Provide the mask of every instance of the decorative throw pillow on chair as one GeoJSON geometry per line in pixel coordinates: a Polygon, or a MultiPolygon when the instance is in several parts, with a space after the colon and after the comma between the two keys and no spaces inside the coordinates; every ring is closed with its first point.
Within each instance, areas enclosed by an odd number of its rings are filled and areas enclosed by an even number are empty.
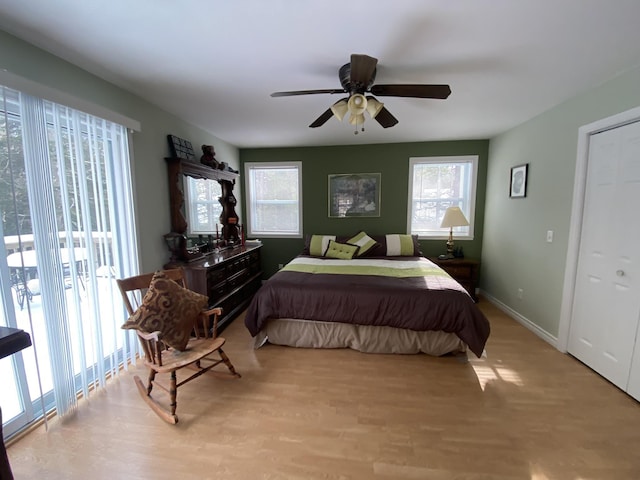
{"type": "Polygon", "coordinates": [[[185,350],[198,315],[208,306],[208,297],[182,287],[166,276],[165,272],[157,271],[154,276],[140,306],[121,328],[126,329],[134,329],[149,333],[157,331],[161,332],[161,339],[168,345],[178,350],[185,350]]]}

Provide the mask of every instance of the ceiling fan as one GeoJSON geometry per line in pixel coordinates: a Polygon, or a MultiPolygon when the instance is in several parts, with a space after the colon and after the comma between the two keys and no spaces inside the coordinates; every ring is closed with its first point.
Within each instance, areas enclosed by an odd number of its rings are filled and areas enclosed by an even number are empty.
{"type": "Polygon", "coordinates": [[[372,95],[420,98],[447,99],[451,92],[449,85],[433,84],[406,84],[374,85],[376,71],[377,59],[363,54],[352,54],[350,62],[339,68],[339,77],[342,89],[305,90],[295,91],[274,92],[270,95],[276,97],[318,94],[336,94],[345,93],[349,95],[335,103],[323,113],[309,126],[313,128],[320,127],[334,115],[341,122],[346,113],[350,114],[349,123],[356,126],[356,135],[358,126],[364,124],[364,115],[365,111],[383,127],[388,128],[397,124],[398,120],[372,95]]]}

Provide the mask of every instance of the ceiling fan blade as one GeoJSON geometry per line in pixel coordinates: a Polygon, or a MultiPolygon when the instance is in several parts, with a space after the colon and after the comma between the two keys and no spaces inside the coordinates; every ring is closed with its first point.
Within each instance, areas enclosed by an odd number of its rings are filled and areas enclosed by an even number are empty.
{"type": "Polygon", "coordinates": [[[322,90],[311,90],[293,91],[275,92],[270,95],[272,97],[297,96],[298,95],[321,94],[329,94],[344,93],[344,89],[326,89],[322,90]]]}
{"type": "Polygon", "coordinates": [[[331,109],[332,108],[329,108],[322,114],[311,124],[308,126],[311,128],[316,128],[321,126],[325,123],[334,115],[331,109]]]}
{"type": "Polygon", "coordinates": [[[369,87],[373,81],[378,60],[376,58],[361,54],[351,54],[350,73],[350,78],[351,86],[355,89],[365,89],[369,87]]]}
{"type": "Polygon", "coordinates": [[[384,106],[376,116],[375,119],[383,128],[387,128],[397,125],[398,121],[384,106]]]}
{"type": "Polygon", "coordinates": [[[439,85],[435,84],[431,85],[409,84],[396,84],[392,85],[373,85],[370,90],[373,95],[380,96],[412,97],[417,98],[424,98],[445,99],[450,95],[451,91],[449,85],[439,85]]]}

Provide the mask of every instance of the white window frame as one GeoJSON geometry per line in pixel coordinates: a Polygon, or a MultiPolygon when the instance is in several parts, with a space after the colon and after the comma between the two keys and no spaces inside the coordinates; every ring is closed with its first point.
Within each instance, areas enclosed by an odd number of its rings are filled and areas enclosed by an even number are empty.
{"type": "MultiPolygon", "coordinates": [[[[412,222],[413,212],[413,180],[416,165],[452,163],[459,163],[470,164],[471,168],[471,176],[468,195],[468,210],[463,207],[463,211],[469,222],[468,234],[456,233],[456,228],[454,228],[455,238],[459,240],[474,240],[475,212],[475,204],[477,185],[478,155],[469,155],[467,156],[449,156],[427,157],[410,157],[409,162],[408,196],[407,213],[407,232],[414,234],[412,222]]],[[[442,228],[436,233],[424,234],[424,232],[416,232],[420,239],[440,240],[448,238],[448,228],[442,228]]]]}
{"type": "Polygon", "coordinates": [[[302,162],[298,161],[284,161],[282,162],[248,162],[244,164],[244,172],[246,195],[247,229],[247,236],[255,238],[303,238],[303,205],[302,201],[303,197],[302,188],[302,162]],[[298,182],[298,232],[284,231],[264,231],[254,230],[253,225],[253,217],[254,213],[252,210],[254,189],[251,183],[251,171],[262,169],[280,169],[296,169],[298,182]]]}

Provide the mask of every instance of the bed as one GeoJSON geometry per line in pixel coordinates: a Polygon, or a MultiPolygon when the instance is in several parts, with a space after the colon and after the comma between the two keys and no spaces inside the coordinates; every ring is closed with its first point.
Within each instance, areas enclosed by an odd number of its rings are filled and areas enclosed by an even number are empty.
{"type": "Polygon", "coordinates": [[[312,348],[349,348],[372,353],[424,353],[435,355],[471,350],[477,357],[481,356],[490,332],[489,322],[463,287],[439,267],[420,254],[417,237],[408,235],[369,236],[361,232],[355,236],[347,238],[315,235],[308,237],[304,251],[264,283],[251,302],[245,316],[245,324],[259,348],[265,343],[312,348]],[[349,245],[356,246],[355,251],[333,253],[328,250],[337,245],[341,249],[350,249],[349,245]],[[362,247],[358,242],[365,246],[363,253],[357,254],[362,247]]]}

